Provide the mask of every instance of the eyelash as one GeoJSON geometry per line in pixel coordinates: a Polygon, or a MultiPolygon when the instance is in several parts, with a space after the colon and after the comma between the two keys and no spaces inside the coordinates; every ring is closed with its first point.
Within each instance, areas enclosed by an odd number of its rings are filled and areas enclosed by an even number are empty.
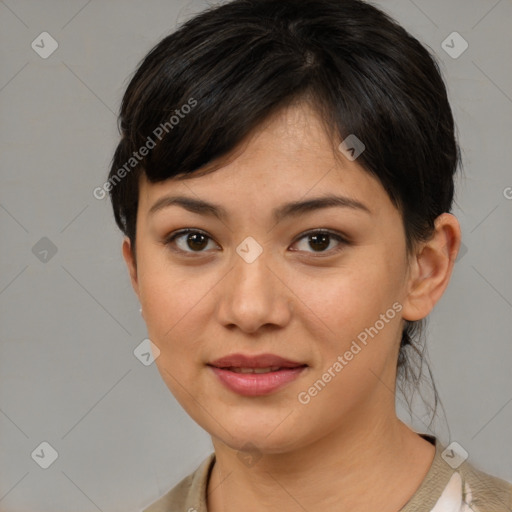
{"type": "MultiPolygon", "coordinates": [[[[340,243],[336,248],[325,251],[318,252],[316,253],[312,252],[313,257],[321,257],[325,255],[331,256],[341,251],[344,245],[349,245],[348,240],[339,234],[339,233],[323,229],[318,229],[316,230],[311,230],[300,235],[297,238],[293,243],[294,244],[310,235],[328,235],[340,243]]],[[[185,251],[171,246],[176,239],[182,236],[190,234],[202,234],[210,240],[214,240],[205,232],[197,229],[186,228],[172,233],[162,241],[165,246],[169,246],[172,251],[185,255],[185,257],[196,257],[206,251],[185,251]]]]}

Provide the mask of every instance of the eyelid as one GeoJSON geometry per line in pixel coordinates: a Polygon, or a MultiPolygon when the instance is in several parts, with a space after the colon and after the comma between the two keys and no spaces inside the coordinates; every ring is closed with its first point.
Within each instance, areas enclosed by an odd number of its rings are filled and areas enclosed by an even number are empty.
{"type": "MultiPolygon", "coordinates": [[[[306,251],[309,254],[315,257],[330,256],[340,251],[342,246],[351,244],[349,238],[340,232],[325,228],[314,228],[301,233],[297,236],[292,243],[292,245],[309,235],[318,234],[327,234],[339,242],[339,246],[330,250],[318,253],[306,251]]],[[[164,238],[162,242],[165,246],[169,246],[173,243],[175,239],[188,234],[195,233],[201,234],[216,243],[214,239],[207,232],[197,228],[184,228],[173,232],[164,238]]],[[[191,251],[184,251],[180,249],[171,248],[173,251],[182,254],[199,256],[208,252],[206,251],[201,251],[197,252],[191,251]]],[[[294,252],[300,252],[302,251],[294,250],[294,252]]]]}
{"type": "MultiPolygon", "coordinates": [[[[175,239],[188,234],[201,234],[208,238],[216,243],[214,239],[206,232],[200,229],[196,228],[184,228],[173,232],[168,235],[162,240],[162,244],[167,247],[172,245],[175,239]]],[[[178,248],[170,248],[175,252],[180,254],[193,255],[199,256],[204,253],[206,255],[206,251],[195,252],[193,251],[184,251],[178,248]]]]}
{"type": "MultiPolygon", "coordinates": [[[[325,228],[315,228],[306,231],[302,233],[297,236],[292,244],[293,245],[302,239],[309,235],[318,234],[326,234],[335,239],[339,242],[339,245],[336,247],[327,251],[319,252],[318,253],[306,251],[306,253],[315,257],[328,257],[338,253],[344,246],[350,244],[349,238],[340,232],[333,230],[325,228]]],[[[294,251],[297,252],[302,252],[300,251],[294,251]]]]}

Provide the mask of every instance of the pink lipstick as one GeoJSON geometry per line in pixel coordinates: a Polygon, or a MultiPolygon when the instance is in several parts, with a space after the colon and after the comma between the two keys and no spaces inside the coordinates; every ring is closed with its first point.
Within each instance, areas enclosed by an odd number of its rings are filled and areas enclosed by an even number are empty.
{"type": "Polygon", "coordinates": [[[246,396],[260,396],[274,392],[300,376],[308,368],[306,364],[290,360],[271,354],[263,354],[254,356],[241,354],[233,354],[216,360],[208,364],[219,379],[226,387],[236,393],[246,396]]]}

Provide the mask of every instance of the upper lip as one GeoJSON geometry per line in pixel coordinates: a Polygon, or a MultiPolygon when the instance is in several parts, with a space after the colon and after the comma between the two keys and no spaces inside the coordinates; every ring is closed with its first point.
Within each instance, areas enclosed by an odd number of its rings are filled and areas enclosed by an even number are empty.
{"type": "Polygon", "coordinates": [[[241,368],[257,368],[280,367],[284,367],[291,368],[295,367],[306,366],[305,364],[287,359],[273,354],[266,353],[264,354],[256,355],[232,354],[225,356],[208,363],[210,366],[214,366],[220,368],[238,367],[241,368]]]}

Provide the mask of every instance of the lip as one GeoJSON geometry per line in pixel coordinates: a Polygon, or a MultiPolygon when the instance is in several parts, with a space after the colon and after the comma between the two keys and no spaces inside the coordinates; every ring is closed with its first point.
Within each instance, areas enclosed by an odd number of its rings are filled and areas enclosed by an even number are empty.
{"type": "Polygon", "coordinates": [[[256,355],[248,355],[239,353],[235,353],[218,359],[208,364],[218,368],[227,368],[231,367],[246,368],[263,368],[277,366],[284,368],[295,368],[300,366],[304,366],[304,363],[293,361],[273,354],[267,353],[256,355]]]}
{"type": "Polygon", "coordinates": [[[251,356],[242,354],[233,354],[216,360],[208,364],[211,369],[223,384],[229,389],[234,392],[244,396],[259,396],[269,394],[276,391],[297,378],[306,370],[307,366],[306,364],[286,359],[276,355],[270,354],[263,354],[255,356],[251,356]],[[260,374],[252,373],[238,373],[229,369],[233,367],[238,368],[257,368],[280,367],[278,370],[260,374]]]}

